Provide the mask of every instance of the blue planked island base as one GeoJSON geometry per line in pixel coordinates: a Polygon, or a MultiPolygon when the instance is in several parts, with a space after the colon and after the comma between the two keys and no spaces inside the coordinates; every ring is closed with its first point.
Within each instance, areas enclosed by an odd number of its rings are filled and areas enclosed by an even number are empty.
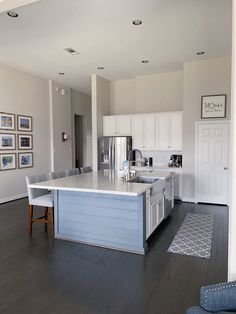
{"type": "Polygon", "coordinates": [[[58,239],[73,241],[103,247],[130,252],[134,253],[143,254],[147,251],[146,236],[146,193],[134,196],[87,192],[55,190],[54,195],[55,207],[54,212],[55,218],[55,238],[58,239]]]}

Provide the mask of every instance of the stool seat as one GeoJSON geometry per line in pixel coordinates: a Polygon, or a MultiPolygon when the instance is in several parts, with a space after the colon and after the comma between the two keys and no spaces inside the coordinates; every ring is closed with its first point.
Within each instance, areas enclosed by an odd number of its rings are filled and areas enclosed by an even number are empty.
{"type": "Polygon", "coordinates": [[[43,195],[32,199],[31,201],[31,205],[47,207],[53,207],[54,205],[53,199],[53,195],[52,193],[48,193],[48,194],[43,195]]]}

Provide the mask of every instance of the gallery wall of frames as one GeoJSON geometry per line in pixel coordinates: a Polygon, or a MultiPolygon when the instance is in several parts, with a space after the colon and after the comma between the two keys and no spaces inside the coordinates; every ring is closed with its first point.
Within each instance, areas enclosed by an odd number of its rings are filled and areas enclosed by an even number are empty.
{"type": "Polygon", "coordinates": [[[33,120],[32,116],[17,114],[10,113],[0,112],[0,171],[29,168],[33,167],[33,120]]]}

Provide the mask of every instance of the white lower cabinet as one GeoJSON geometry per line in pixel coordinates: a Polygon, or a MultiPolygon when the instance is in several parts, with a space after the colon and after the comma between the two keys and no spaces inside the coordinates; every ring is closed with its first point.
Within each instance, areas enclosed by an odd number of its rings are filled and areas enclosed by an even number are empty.
{"type": "Polygon", "coordinates": [[[176,172],[173,176],[174,182],[174,198],[178,200],[182,200],[182,174],[177,174],[176,172]]]}
{"type": "Polygon", "coordinates": [[[162,191],[161,193],[149,198],[147,196],[146,203],[146,239],[150,236],[162,221],[164,218],[164,195],[162,191]]]}

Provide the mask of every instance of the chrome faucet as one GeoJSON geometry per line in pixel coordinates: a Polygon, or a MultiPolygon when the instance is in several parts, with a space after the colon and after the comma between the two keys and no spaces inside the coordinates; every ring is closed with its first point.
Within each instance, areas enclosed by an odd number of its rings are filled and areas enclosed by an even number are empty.
{"type": "Polygon", "coordinates": [[[142,152],[138,149],[133,149],[129,151],[128,156],[128,162],[127,175],[127,179],[126,179],[127,181],[131,179],[130,177],[131,173],[130,168],[131,170],[131,163],[134,162],[135,162],[135,166],[136,164],[136,157],[135,160],[130,160],[131,153],[134,152],[138,152],[140,155],[141,160],[142,158],[142,152]]]}

